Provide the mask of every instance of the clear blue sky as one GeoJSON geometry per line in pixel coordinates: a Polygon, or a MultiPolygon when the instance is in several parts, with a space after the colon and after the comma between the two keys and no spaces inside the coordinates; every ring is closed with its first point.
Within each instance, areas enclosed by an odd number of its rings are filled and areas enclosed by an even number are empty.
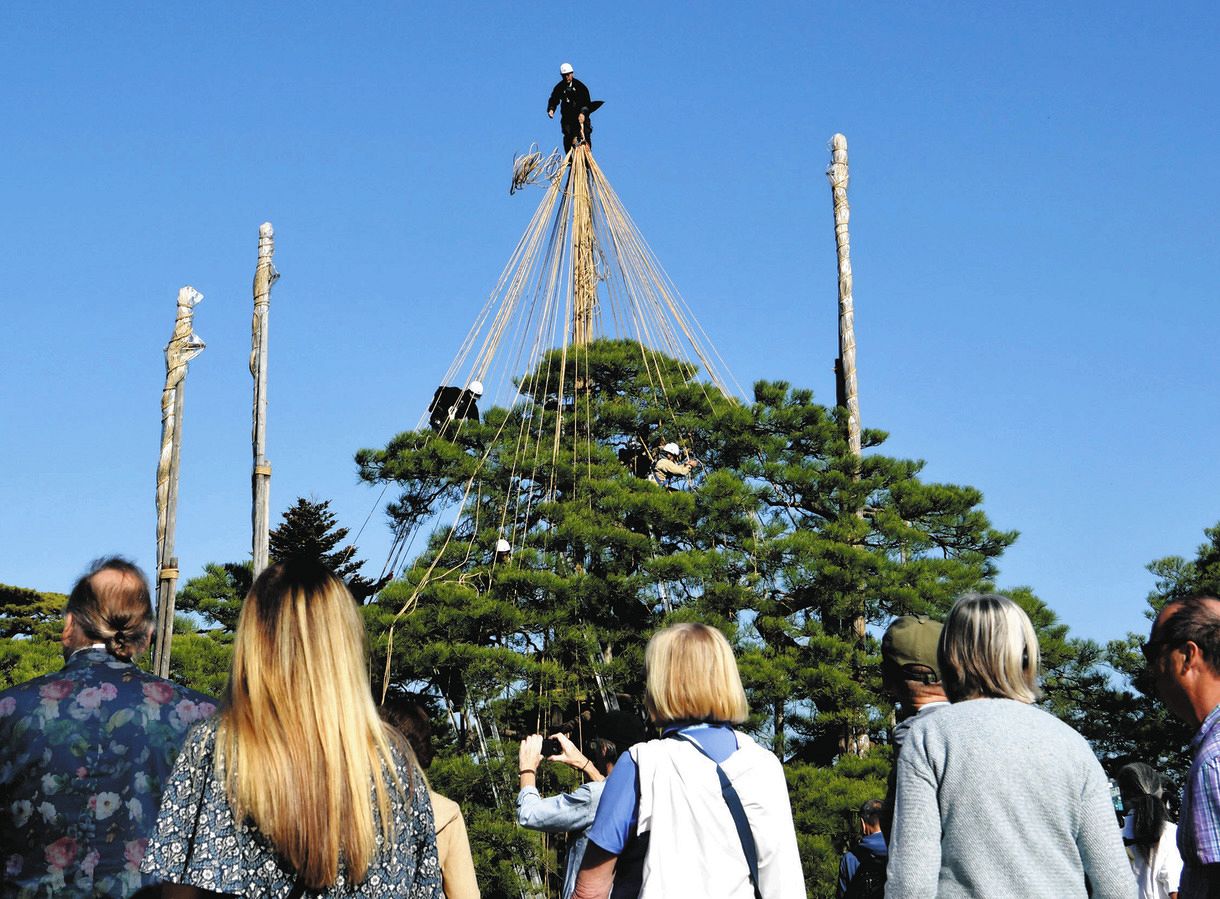
{"type": "MultiPolygon", "coordinates": [[[[862,419],[891,433],[889,453],[928,460],[927,478],[979,486],[995,525],[1023,532],[1002,563],[1002,585],[1030,584],[1079,634],[1106,639],[1140,627],[1150,559],[1195,550],[1203,528],[1220,520],[1217,173],[1220,15],[1213,4],[811,3],[777,5],[624,3],[569,5],[362,4],[345,13],[321,4],[4,4],[0,9],[0,342],[0,582],[64,591],[90,557],[118,550],[153,569],[159,400],[178,287],[189,282],[204,294],[195,325],[208,344],[188,376],[178,547],[183,574],[249,553],[249,296],[259,222],[275,223],[280,280],[272,299],[269,447],[275,517],[299,495],[328,499],[354,533],[375,506],[376,492],[358,483],[351,455],[414,425],[542,195],[507,195],[512,154],[559,138],[543,107],[562,60],[607,104],[597,115],[597,160],[741,384],[787,378],[832,401],[836,282],[825,145],[836,130],[849,136],[862,419]]],[[[379,509],[361,540],[362,555],[380,569],[389,538],[379,509]]]]}

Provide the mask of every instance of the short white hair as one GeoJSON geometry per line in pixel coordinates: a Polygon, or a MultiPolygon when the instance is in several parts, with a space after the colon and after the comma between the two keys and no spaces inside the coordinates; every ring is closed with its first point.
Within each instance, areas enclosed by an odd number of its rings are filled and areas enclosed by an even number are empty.
{"type": "Polygon", "coordinates": [[[1040,667],[1040,652],[1037,636],[1026,612],[1010,598],[1002,595],[969,593],[960,597],[953,606],[944,624],[937,656],[946,693],[953,702],[987,697],[1011,699],[1028,704],[1036,701],[1040,695],[1037,680],[1040,667]]]}

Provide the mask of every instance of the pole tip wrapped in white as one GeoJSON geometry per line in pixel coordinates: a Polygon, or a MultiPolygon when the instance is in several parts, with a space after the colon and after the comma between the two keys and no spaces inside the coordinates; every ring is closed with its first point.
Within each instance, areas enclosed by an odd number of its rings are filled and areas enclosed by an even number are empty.
{"type": "Polygon", "coordinates": [[[268,222],[264,222],[259,227],[259,232],[260,238],[269,238],[274,236],[274,231],[272,223],[268,222]]]}
{"type": "Polygon", "coordinates": [[[847,138],[841,133],[836,133],[832,136],[831,143],[832,150],[842,151],[846,151],[847,147],[847,138]]]}

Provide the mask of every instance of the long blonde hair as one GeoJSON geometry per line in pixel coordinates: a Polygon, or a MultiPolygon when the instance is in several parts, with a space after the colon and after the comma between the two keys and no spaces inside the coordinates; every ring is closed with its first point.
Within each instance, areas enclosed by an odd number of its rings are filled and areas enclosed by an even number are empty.
{"type": "Polygon", "coordinates": [[[343,865],[351,882],[362,882],[377,852],[378,821],[387,852],[394,834],[389,790],[410,791],[398,778],[390,741],[410,759],[409,749],[382,724],[371,694],[367,671],[365,628],[355,602],[343,583],[317,562],[292,561],[271,566],[258,577],[244,603],[237,626],[230,679],[217,730],[216,770],[238,822],[249,818],[296,871],[305,888],[318,889],[335,884],[343,865]]]}

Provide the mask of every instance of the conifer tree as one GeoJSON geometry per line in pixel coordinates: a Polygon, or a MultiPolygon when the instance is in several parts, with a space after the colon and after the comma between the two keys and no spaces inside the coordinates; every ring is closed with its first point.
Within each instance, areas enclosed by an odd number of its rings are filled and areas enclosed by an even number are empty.
{"type": "MultiPolygon", "coordinates": [[[[500,791],[500,816],[511,815],[512,780],[497,744],[570,722],[612,703],[631,707],[642,696],[642,650],[650,634],[668,620],[697,619],[718,625],[734,640],[755,715],[748,726],[783,758],[795,785],[809,765],[820,766],[818,803],[884,789],[885,756],[855,765],[842,760],[847,732],[864,727],[882,743],[892,708],[880,694],[875,639],[853,633],[848,622],[860,615],[876,627],[907,611],[942,613],[958,592],[991,584],[995,560],[1016,535],[991,528],[974,488],[922,482],[921,463],[888,458],[875,451],[886,435],[866,431],[863,461],[849,453],[841,414],[782,382],[761,382],[749,406],[724,397],[687,363],[642,352],[633,341],[597,341],[568,356],[556,350],[518,380],[521,400],[442,436],[421,432],[402,433],[384,449],[357,453],[363,479],[396,482],[402,493],[388,511],[402,529],[434,527],[423,551],[367,610],[378,674],[386,663],[387,632],[397,617],[388,669],[394,685],[435,694],[450,712],[455,748],[484,756],[477,790],[468,779],[441,786],[492,811],[490,785],[500,791]],[[638,476],[619,459],[633,439],[652,449],[670,441],[692,450],[703,462],[686,490],[668,490],[638,476]],[[514,547],[510,559],[496,559],[494,545],[502,537],[514,547]]],[[[829,883],[847,821],[839,815],[811,814],[795,792],[794,802],[806,822],[800,839],[811,885],[829,883]]],[[[493,879],[487,895],[511,895],[522,885],[506,875],[480,871],[493,879]]]]}
{"type": "Polygon", "coordinates": [[[358,574],[365,562],[356,559],[357,549],[354,545],[340,546],[350,529],[337,526],[337,520],[329,509],[331,501],[316,502],[299,497],[294,505],[284,512],[282,522],[269,533],[269,555],[274,562],[300,558],[319,561],[346,582],[356,600],[361,601],[379,589],[380,585],[358,574]]]}

